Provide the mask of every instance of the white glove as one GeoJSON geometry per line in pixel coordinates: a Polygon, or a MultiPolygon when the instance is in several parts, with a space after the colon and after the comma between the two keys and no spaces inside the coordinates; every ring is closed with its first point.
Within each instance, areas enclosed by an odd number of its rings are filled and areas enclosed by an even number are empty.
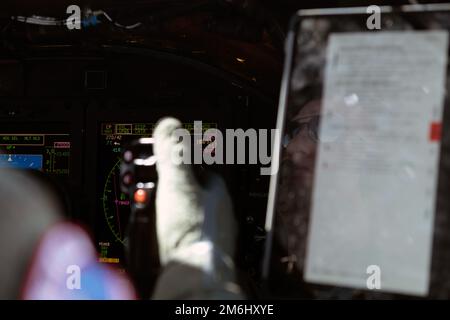
{"type": "Polygon", "coordinates": [[[174,298],[213,299],[240,298],[240,291],[236,283],[233,261],[236,237],[236,230],[231,201],[224,182],[219,176],[210,174],[203,189],[196,180],[190,165],[175,161],[174,156],[186,151],[188,145],[175,136],[175,129],[182,129],[182,125],[177,119],[167,118],[159,122],[154,133],[154,150],[157,161],[158,183],[156,198],[157,228],[160,258],[164,269],[156,288],[154,298],[165,299],[174,298]]]}

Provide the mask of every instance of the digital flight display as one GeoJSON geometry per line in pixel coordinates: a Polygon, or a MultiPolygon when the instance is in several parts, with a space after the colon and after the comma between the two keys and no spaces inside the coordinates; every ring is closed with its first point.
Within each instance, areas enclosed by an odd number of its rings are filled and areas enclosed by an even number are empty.
{"type": "MultiPolygon", "coordinates": [[[[122,151],[124,146],[137,139],[147,137],[151,137],[157,123],[101,123],[99,127],[98,171],[97,186],[97,204],[96,227],[97,244],[100,255],[99,261],[103,263],[109,263],[124,266],[125,260],[124,246],[128,243],[125,235],[131,210],[131,206],[129,195],[121,191],[120,171],[122,151]]],[[[202,123],[202,130],[205,131],[212,128],[217,128],[217,124],[213,123],[202,123]]],[[[183,124],[184,128],[191,132],[194,132],[194,122],[183,124]]]]}
{"type": "Polygon", "coordinates": [[[71,146],[70,135],[61,130],[50,130],[46,131],[37,129],[33,130],[28,133],[17,133],[17,130],[8,130],[3,127],[0,131],[0,168],[29,169],[38,170],[50,175],[63,178],[68,177],[70,172],[70,156],[71,146]]]}

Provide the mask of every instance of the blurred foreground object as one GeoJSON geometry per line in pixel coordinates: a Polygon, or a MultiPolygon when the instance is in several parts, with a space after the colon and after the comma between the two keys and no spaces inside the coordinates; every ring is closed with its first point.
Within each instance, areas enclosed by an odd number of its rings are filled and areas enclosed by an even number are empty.
{"type": "Polygon", "coordinates": [[[56,197],[49,193],[34,179],[22,172],[13,170],[0,169],[0,241],[1,245],[0,256],[2,263],[0,270],[0,299],[18,299],[22,280],[25,275],[30,260],[39,240],[47,228],[56,223],[60,218],[59,208],[56,197]]]}

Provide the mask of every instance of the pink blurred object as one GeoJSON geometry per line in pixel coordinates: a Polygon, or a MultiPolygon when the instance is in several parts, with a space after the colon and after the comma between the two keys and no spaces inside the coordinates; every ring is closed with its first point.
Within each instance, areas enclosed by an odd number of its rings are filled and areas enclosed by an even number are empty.
{"type": "Polygon", "coordinates": [[[132,300],[137,299],[135,289],[126,275],[112,268],[98,262],[98,257],[87,232],[77,225],[70,223],[61,223],[52,227],[44,236],[38,246],[31,263],[28,274],[23,286],[21,298],[28,300],[132,300]]]}

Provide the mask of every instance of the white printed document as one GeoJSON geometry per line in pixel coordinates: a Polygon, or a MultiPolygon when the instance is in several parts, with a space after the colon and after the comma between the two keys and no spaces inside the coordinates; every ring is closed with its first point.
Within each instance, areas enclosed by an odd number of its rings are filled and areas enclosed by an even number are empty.
{"type": "Polygon", "coordinates": [[[314,184],[304,277],[307,282],[424,296],[428,294],[432,250],[433,230],[440,148],[440,136],[446,80],[448,35],[446,31],[401,31],[393,32],[332,34],[329,40],[319,136],[329,137],[318,144],[314,184]]]}

